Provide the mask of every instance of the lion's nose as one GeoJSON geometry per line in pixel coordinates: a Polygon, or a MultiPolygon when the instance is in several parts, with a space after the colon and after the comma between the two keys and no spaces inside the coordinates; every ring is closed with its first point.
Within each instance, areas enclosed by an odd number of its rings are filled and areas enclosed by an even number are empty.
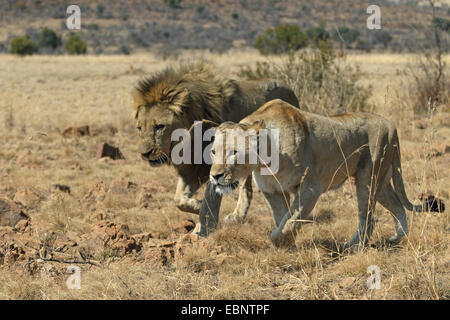
{"type": "Polygon", "coordinates": [[[219,174],[213,175],[212,176],[215,181],[217,181],[225,174],[223,173],[219,174]]]}

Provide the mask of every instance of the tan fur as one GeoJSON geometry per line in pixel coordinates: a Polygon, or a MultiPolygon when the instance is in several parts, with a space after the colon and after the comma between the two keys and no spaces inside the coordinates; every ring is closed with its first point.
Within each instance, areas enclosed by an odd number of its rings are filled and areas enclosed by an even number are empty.
{"type": "MultiPolygon", "coordinates": [[[[367,242],[373,230],[372,214],[376,202],[380,203],[391,212],[394,218],[397,233],[390,241],[398,242],[407,231],[405,208],[417,210],[422,210],[422,206],[413,206],[406,197],[401,174],[399,144],[395,126],[383,117],[366,113],[351,113],[329,117],[303,112],[280,100],[274,100],[267,103],[255,112],[234,125],[228,123],[217,128],[225,136],[225,129],[246,127],[241,124],[263,123],[262,128],[275,128],[279,130],[279,170],[273,175],[261,175],[259,169],[265,165],[260,162],[256,164],[240,164],[226,163],[226,158],[218,159],[214,157],[210,173],[210,179],[218,184],[229,185],[240,179],[246,179],[253,171],[253,178],[267,201],[272,213],[276,227],[270,236],[275,245],[284,245],[292,243],[298,230],[305,218],[309,216],[321,194],[339,187],[350,177],[354,177],[358,199],[359,225],[357,230],[346,246],[357,245],[362,248],[367,242]],[[291,205],[291,196],[295,197],[291,205]],[[392,178],[394,187],[390,184],[392,178]]],[[[212,146],[212,153],[216,154],[221,149],[225,150],[227,143],[220,139],[212,146]]],[[[243,219],[237,216],[228,219],[243,219]]],[[[245,152],[249,153],[248,144],[245,152]]]]}
{"type": "MultiPolygon", "coordinates": [[[[140,134],[141,140],[139,150],[145,160],[156,166],[164,162],[171,164],[170,154],[174,144],[170,139],[171,134],[175,129],[182,128],[189,129],[195,121],[208,120],[218,123],[229,120],[237,122],[271,99],[280,98],[298,107],[298,101],[294,94],[291,90],[272,81],[236,81],[224,78],[212,65],[204,62],[198,63],[181,65],[177,68],[169,68],[139,83],[133,95],[134,99],[133,110],[136,126],[141,129],[140,134]]],[[[205,164],[198,165],[190,164],[174,165],[179,176],[175,198],[176,205],[181,210],[194,213],[199,213],[202,202],[191,197],[199,187],[208,180],[210,166],[205,164]]],[[[242,199],[238,201],[237,211],[247,211],[251,197],[251,183],[249,188],[243,185],[242,199]]],[[[204,211],[209,207],[215,207],[219,208],[221,197],[215,197],[211,199],[207,198],[208,205],[204,211]]]]}

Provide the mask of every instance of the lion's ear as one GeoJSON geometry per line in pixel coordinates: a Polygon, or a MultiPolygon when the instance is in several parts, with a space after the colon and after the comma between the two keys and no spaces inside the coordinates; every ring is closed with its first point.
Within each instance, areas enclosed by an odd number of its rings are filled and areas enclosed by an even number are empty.
{"type": "Polygon", "coordinates": [[[253,130],[258,134],[260,129],[262,128],[264,124],[264,120],[260,120],[256,121],[251,124],[247,124],[245,123],[240,126],[245,130],[253,130]]]}
{"type": "Polygon", "coordinates": [[[201,121],[195,121],[193,125],[190,127],[189,132],[192,136],[193,131],[195,127],[199,128],[200,131],[201,129],[202,134],[202,136],[204,132],[209,129],[217,127],[218,125],[220,125],[215,122],[208,120],[204,119],[201,121]]]}
{"type": "Polygon", "coordinates": [[[170,100],[170,107],[168,107],[178,115],[180,115],[183,111],[183,107],[187,105],[190,95],[189,89],[185,88],[183,90],[175,94],[170,100]]]}

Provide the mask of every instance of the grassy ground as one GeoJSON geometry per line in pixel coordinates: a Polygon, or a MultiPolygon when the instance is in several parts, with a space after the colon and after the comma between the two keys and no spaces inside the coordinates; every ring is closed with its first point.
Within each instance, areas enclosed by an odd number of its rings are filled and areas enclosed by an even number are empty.
{"type": "MultiPolygon", "coordinates": [[[[98,266],[81,265],[82,284],[80,290],[66,289],[67,274],[62,273],[42,272],[32,275],[20,272],[25,261],[9,264],[0,259],[0,299],[189,299],[373,299],[449,299],[450,291],[449,213],[409,213],[410,234],[398,247],[383,247],[380,243],[394,232],[392,217],[380,206],[376,206],[376,225],[369,250],[338,257],[330,252],[331,243],[344,243],[353,233],[357,225],[356,200],[353,186],[347,182],[342,189],[323,195],[314,211],[315,222],[304,226],[293,249],[277,249],[270,244],[269,235],[273,227],[271,218],[260,194],[256,192],[245,225],[222,227],[209,238],[178,255],[166,266],[148,263],[148,252],[120,256],[103,256],[98,266]],[[381,290],[367,290],[367,267],[375,264],[381,268],[381,290]]],[[[0,194],[11,195],[22,188],[31,188],[42,197],[36,204],[27,206],[26,211],[45,234],[51,231],[77,237],[92,232],[92,214],[100,213],[110,221],[128,225],[128,235],[147,232],[158,233],[163,239],[175,236],[171,228],[183,219],[197,218],[178,210],[172,201],[176,183],[176,173],[168,166],[154,171],[138,158],[136,143],[138,137],[130,117],[130,90],[137,80],[147,73],[162,69],[173,60],[162,61],[150,55],[65,57],[38,56],[21,58],[2,54],[0,61],[0,194]],[[134,182],[136,186],[132,191],[108,193],[101,199],[93,200],[86,196],[92,189],[93,184],[101,182],[110,188],[117,180],[134,182]],[[115,161],[95,160],[96,145],[105,141],[120,148],[126,159],[115,161]],[[73,125],[90,125],[92,135],[88,137],[62,137],[61,130],[73,125]],[[71,195],[63,198],[53,197],[50,187],[57,183],[71,186],[71,195]],[[142,207],[139,198],[143,191],[150,195],[150,201],[142,207]]],[[[348,57],[348,61],[359,64],[365,75],[363,83],[373,85],[375,111],[397,123],[402,149],[403,171],[407,194],[415,201],[422,192],[431,192],[448,202],[450,186],[449,172],[450,154],[444,148],[450,145],[450,110],[448,105],[430,116],[417,117],[404,101],[406,79],[402,72],[413,57],[405,55],[357,55],[348,57]],[[429,156],[432,149],[445,150],[441,155],[429,156]]],[[[182,54],[181,59],[203,56],[215,62],[222,71],[231,75],[242,66],[260,58],[251,52],[223,54],[182,54]]],[[[221,212],[221,218],[233,210],[237,195],[224,199],[221,212]]],[[[47,269],[68,267],[58,262],[47,262],[47,269]]]]}

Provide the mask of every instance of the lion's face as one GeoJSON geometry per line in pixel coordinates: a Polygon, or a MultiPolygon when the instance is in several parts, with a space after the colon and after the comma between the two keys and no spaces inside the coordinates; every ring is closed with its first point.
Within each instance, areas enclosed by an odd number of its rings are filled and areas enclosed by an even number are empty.
{"type": "Polygon", "coordinates": [[[139,150],[144,160],[148,161],[151,166],[159,166],[170,161],[170,155],[172,146],[171,135],[174,130],[182,127],[182,123],[172,110],[163,104],[159,104],[151,107],[141,106],[138,108],[135,116],[137,129],[141,140],[139,150]]]}
{"type": "Polygon", "coordinates": [[[223,194],[229,193],[238,187],[240,179],[244,178],[251,174],[257,167],[257,158],[250,155],[255,153],[255,144],[257,140],[257,135],[255,130],[248,130],[253,128],[247,125],[235,124],[231,124],[228,122],[219,126],[217,129],[211,151],[212,166],[210,172],[210,181],[215,187],[216,192],[223,194]],[[249,159],[256,159],[253,162],[249,159]]]}

